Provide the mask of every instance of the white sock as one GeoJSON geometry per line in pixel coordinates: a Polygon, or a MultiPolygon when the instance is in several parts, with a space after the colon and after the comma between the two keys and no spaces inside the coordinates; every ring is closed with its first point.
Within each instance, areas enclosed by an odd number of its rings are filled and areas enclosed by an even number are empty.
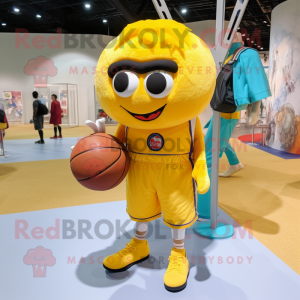
{"type": "Polygon", "coordinates": [[[144,233],[143,235],[139,234],[136,233],[138,232],[135,232],[135,238],[139,240],[144,240],[147,232],[149,222],[136,222],[136,231],[141,232],[145,232],[144,233]]]}
{"type": "Polygon", "coordinates": [[[219,173],[219,176],[222,177],[228,177],[241,170],[242,169],[244,169],[244,167],[242,163],[241,163],[234,165],[230,165],[229,169],[225,172],[223,173],[219,173]]]}
{"type": "MultiPolygon", "coordinates": [[[[173,240],[184,240],[185,236],[185,229],[172,229],[174,228],[171,229],[172,235],[173,240]]],[[[174,244],[174,248],[179,249],[184,249],[184,242],[180,244],[176,243],[177,244],[173,243],[174,244]]]]}

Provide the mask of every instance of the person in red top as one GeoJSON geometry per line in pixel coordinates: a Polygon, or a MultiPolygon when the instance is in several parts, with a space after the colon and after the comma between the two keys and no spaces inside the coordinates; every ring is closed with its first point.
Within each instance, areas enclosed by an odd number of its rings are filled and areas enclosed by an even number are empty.
{"type": "Polygon", "coordinates": [[[61,126],[58,126],[62,123],[61,120],[62,114],[63,112],[61,108],[60,102],[57,99],[57,95],[53,94],[52,93],[51,98],[52,100],[50,114],[51,114],[50,121],[49,123],[54,125],[54,137],[51,137],[51,139],[63,138],[62,137],[62,131],[61,126]],[[57,128],[59,132],[59,136],[57,136],[57,128]]]}

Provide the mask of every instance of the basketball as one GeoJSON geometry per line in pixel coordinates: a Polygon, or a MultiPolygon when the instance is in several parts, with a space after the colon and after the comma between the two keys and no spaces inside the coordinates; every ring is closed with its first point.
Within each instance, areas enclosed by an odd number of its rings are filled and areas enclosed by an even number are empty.
{"type": "Polygon", "coordinates": [[[103,133],[95,133],[81,139],[75,146],[71,153],[70,162],[71,169],[74,176],[80,184],[89,189],[97,191],[103,191],[111,189],[115,187],[121,183],[125,177],[129,169],[130,159],[128,151],[122,143],[116,137],[103,133]]]}

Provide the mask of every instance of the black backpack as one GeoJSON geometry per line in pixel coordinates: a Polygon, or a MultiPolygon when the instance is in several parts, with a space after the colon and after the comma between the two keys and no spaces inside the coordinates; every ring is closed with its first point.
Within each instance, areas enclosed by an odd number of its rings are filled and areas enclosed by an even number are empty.
{"type": "Polygon", "coordinates": [[[210,103],[211,108],[216,111],[223,113],[233,113],[236,111],[237,107],[234,100],[233,80],[234,64],[237,61],[238,55],[249,48],[245,47],[238,47],[234,52],[229,62],[225,65],[224,65],[217,78],[214,94],[210,103]]]}
{"type": "Polygon", "coordinates": [[[38,106],[37,115],[47,115],[49,112],[48,108],[45,106],[47,105],[45,105],[39,101],[38,102],[38,106]]]}
{"type": "Polygon", "coordinates": [[[5,123],[5,112],[4,111],[0,109],[0,123],[5,123]]]}

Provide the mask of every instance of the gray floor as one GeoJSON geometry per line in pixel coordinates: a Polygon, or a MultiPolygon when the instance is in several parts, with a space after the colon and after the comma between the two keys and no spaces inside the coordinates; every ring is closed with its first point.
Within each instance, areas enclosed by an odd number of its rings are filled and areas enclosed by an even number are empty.
{"type": "Polygon", "coordinates": [[[45,144],[34,144],[35,140],[30,139],[22,140],[4,140],[4,146],[6,154],[11,157],[5,158],[1,158],[0,163],[20,162],[45,160],[64,159],[70,158],[71,152],[70,148],[78,142],[79,138],[65,138],[53,140],[49,139],[45,139],[45,144]]]}
{"type": "Polygon", "coordinates": [[[103,258],[123,248],[133,235],[134,223],[127,218],[125,201],[106,203],[14,214],[0,216],[0,239],[5,242],[1,245],[0,265],[1,299],[10,300],[20,299],[25,300],[81,299],[98,300],[168,299],[239,300],[280,300],[285,299],[294,300],[299,299],[300,276],[257,240],[246,232],[221,210],[219,217],[235,227],[236,235],[232,238],[224,240],[209,240],[200,238],[191,228],[187,230],[186,241],[187,256],[190,262],[190,273],[186,290],[176,294],[167,292],[164,288],[163,279],[172,245],[171,232],[160,220],[151,222],[148,238],[151,252],[150,259],[124,272],[116,274],[107,273],[102,265],[103,258]],[[24,257],[34,251],[40,245],[43,253],[29,264],[25,264],[24,257]],[[34,277],[34,271],[42,261],[42,256],[46,257],[46,266],[40,267],[45,273],[45,277],[34,277]],[[88,227],[87,235],[80,235],[79,228],[88,227]],[[49,255],[56,259],[54,264],[47,265],[49,255]],[[55,239],[51,238],[55,233],[53,226],[57,229],[55,239]],[[19,228],[26,228],[20,233],[19,228]],[[38,237],[33,233],[39,231],[38,237]],[[45,252],[48,248],[51,252],[45,252]]]}

